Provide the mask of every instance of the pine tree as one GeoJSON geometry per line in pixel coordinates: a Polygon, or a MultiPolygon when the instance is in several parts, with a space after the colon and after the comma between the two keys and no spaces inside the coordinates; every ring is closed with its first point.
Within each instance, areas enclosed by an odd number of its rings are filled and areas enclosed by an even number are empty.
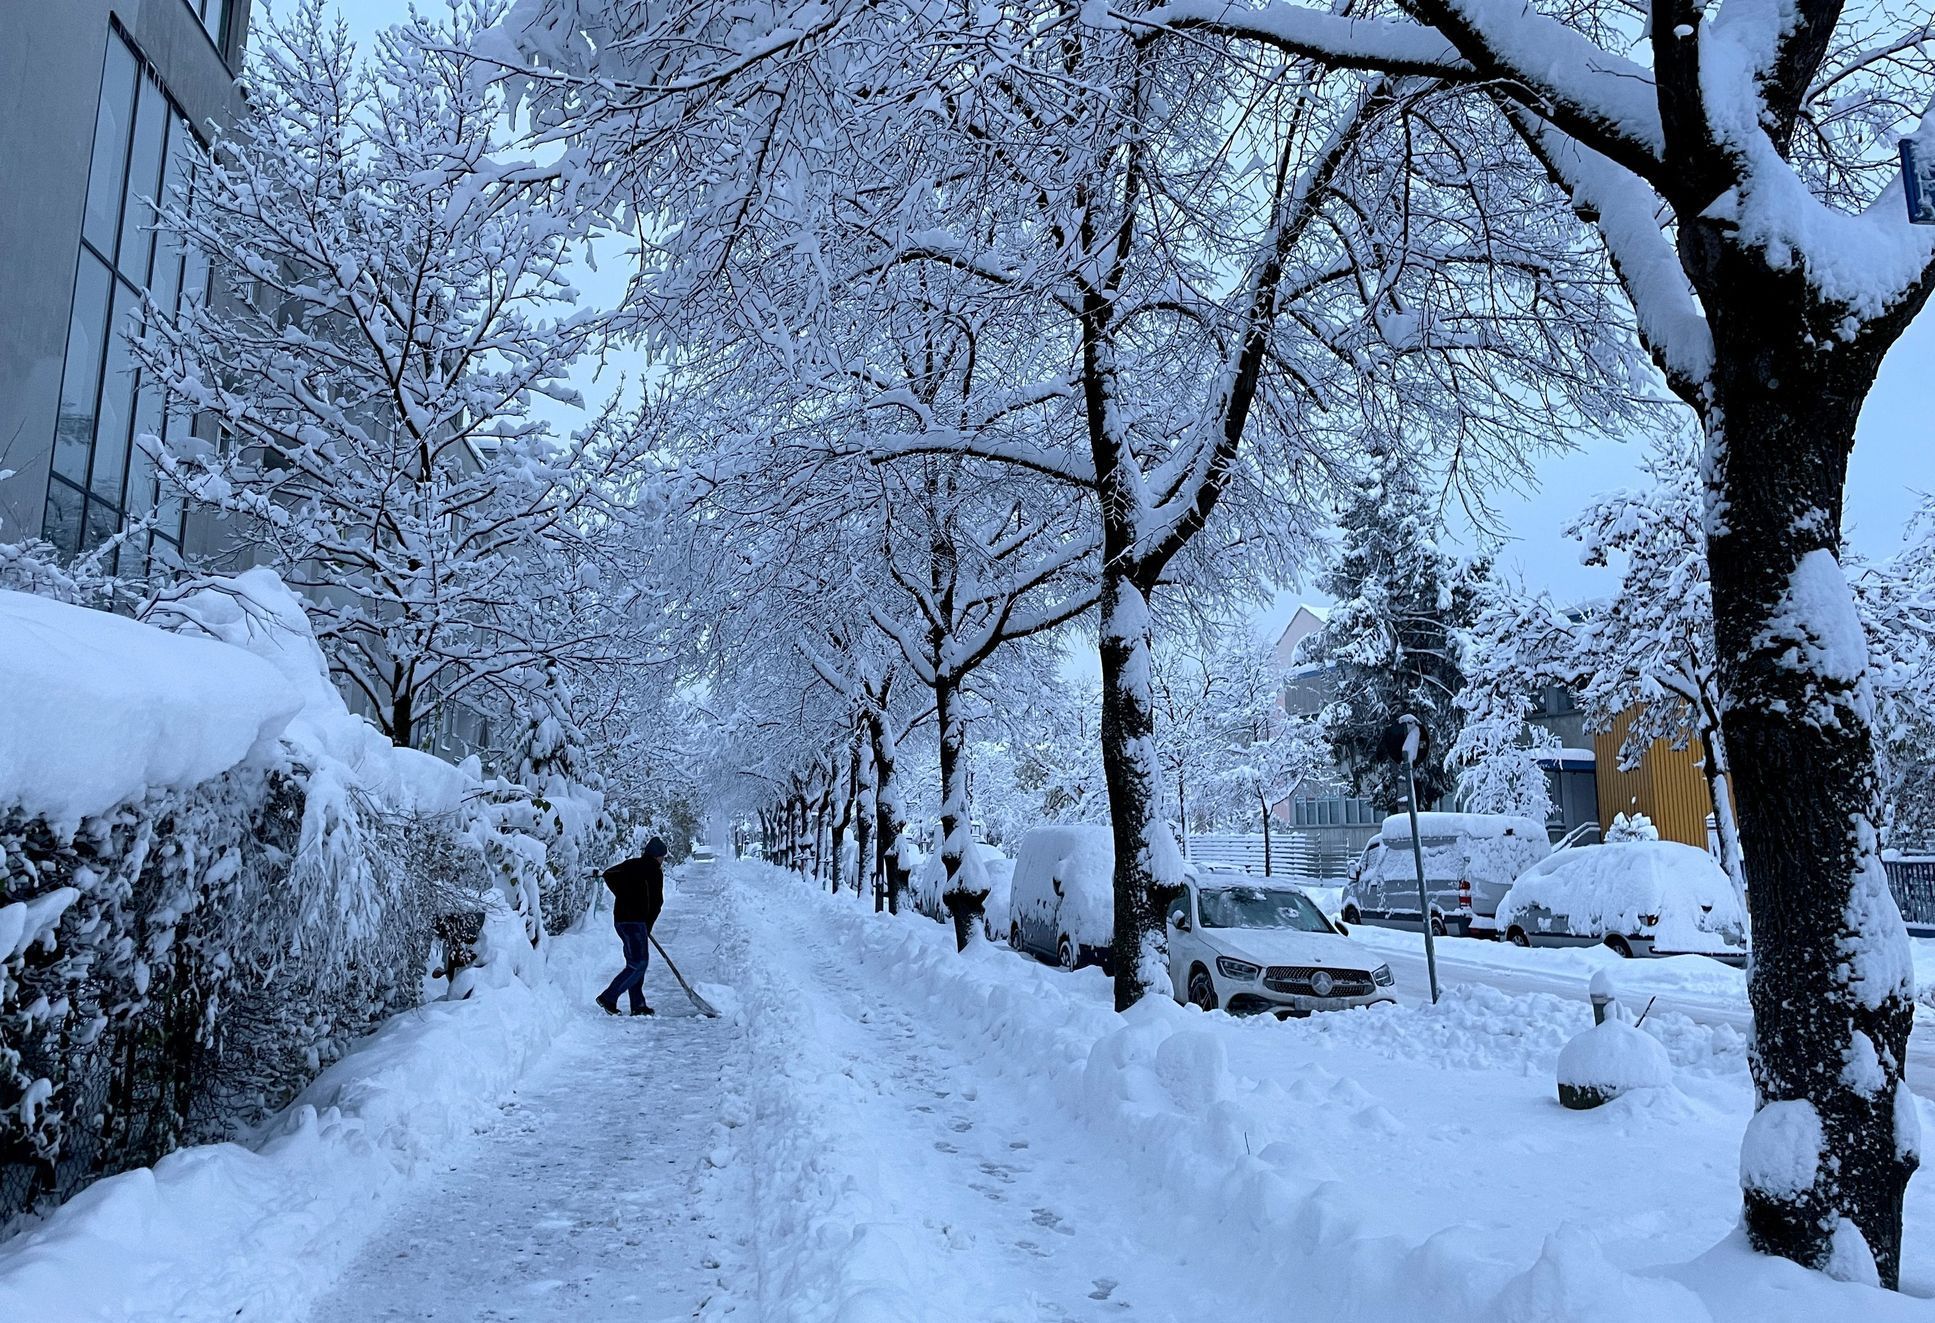
{"type": "Polygon", "coordinates": [[[1402,804],[1406,795],[1403,771],[1380,753],[1382,733],[1400,714],[1413,713],[1424,726],[1429,746],[1416,771],[1420,807],[1432,805],[1450,793],[1454,779],[1445,762],[1464,720],[1454,698],[1464,686],[1458,639],[1474,617],[1473,583],[1485,573],[1482,567],[1465,567],[1437,547],[1439,525],[1411,461],[1393,451],[1381,450],[1340,516],[1344,537],[1341,554],[1319,584],[1338,604],[1315,642],[1316,654],[1331,665],[1335,688],[1322,714],[1322,731],[1357,792],[1390,809],[1402,804]]]}

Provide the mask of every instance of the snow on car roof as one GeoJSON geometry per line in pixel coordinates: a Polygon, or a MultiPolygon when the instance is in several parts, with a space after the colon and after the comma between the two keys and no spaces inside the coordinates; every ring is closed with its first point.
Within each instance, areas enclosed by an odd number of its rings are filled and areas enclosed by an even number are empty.
{"type": "MultiPolygon", "coordinates": [[[[1545,842],[1548,835],[1544,824],[1531,817],[1430,811],[1417,814],[1419,833],[1425,836],[1466,836],[1482,838],[1498,838],[1509,834],[1529,837],[1545,842]]],[[[1411,839],[1409,814],[1395,814],[1384,819],[1379,835],[1386,839],[1411,839]]]]}

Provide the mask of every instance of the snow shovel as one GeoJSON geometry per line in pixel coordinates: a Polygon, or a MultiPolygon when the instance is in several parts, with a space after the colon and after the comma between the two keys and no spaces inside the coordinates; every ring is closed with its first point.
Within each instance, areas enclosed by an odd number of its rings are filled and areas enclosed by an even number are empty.
{"type": "Polygon", "coordinates": [[[648,934],[648,939],[687,996],[701,1015],[710,1018],[719,1018],[720,1012],[700,995],[683,976],[655,937],[648,934]]]}

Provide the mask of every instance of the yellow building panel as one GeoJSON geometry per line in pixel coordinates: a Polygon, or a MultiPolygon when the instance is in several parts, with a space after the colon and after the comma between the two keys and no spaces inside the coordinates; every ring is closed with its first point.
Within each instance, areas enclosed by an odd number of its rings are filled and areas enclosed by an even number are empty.
{"type": "Polygon", "coordinates": [[[1608,827],[1616,814],[1641,812],[1651,819],[1662,838],[1706,848],[1708,843],[1706,821],[1712,810],[1697,740],[1676,751],[1668,739],[1657,739],[1647,748],[1638,765],[1629,771],[1619,768],[1619,751],[1636,709],[1619,714],[1609,731],[1593,736],[1597,768],[1599,821],[1608,827]]]}

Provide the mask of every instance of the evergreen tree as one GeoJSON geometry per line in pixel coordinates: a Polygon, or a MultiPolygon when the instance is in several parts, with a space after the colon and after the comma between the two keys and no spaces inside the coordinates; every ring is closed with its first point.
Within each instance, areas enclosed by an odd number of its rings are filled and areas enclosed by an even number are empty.
{"type": "Polygon", "coordinates": [[[1402,805],[1406,792],[1403,769],[1382,755],[1379,744],[1387,725],[1404,713],[1416,715],[1427,733],[1428,747],[1416,770],[1420,807],[1435,804],[1450,793],[1455,779],[1445,762],[1464,718],[1454,699],[1463,687],[1459,639],[1474,617],[1473,583],[1485,575],[1483,566],[1464,566],[1438,548],[1439,523],[1411,462],[1391,450],[1374,452],[1368,472],[1340,515],[1344,535],[1341,553],[1319,584],[1338,604],[1314,643],[1315,655],[1331,664],[1335,688],[1320,718],[1324,736],[1357,793],[1388,809],[1402,805]]]}

